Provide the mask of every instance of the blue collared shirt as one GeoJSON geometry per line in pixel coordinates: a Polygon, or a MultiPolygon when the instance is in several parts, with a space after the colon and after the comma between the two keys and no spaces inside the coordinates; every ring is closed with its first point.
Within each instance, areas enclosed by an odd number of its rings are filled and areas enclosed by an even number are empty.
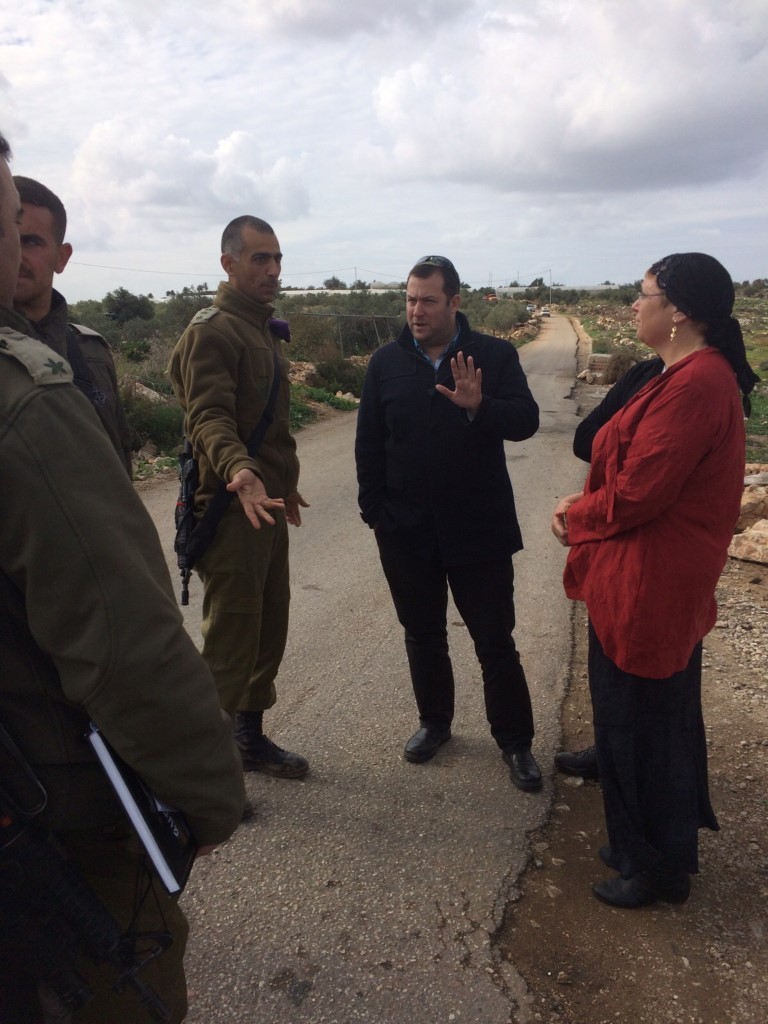
{"type": "Polygon", "coordinates": [[[424,350],[418,341],[412,336],[414,346],[418,354],[433,367],[436,373],[444,359],[456,350],[460,331],[458,328],[452,339],[443,351],[433,360],[424,350]]]}

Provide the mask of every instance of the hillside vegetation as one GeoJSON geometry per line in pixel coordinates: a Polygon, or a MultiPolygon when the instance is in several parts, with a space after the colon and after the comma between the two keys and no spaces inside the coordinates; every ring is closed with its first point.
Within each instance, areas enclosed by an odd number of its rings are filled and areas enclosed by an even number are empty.
{"type": "MultiPolygon", "coordinates": [[[[292,382],[294,430],[313,420],[321,403],[351,408],[337,393],[359,396],[368,354],[397,336],[404,321],[404,293],[401,287],[375,294],[361,281],[342,294],[327,288],[299,294],[286,289],[276,304],[276,316],[290,321],[292,337],[289,352],[297,372],[292,382]]],[[[102,333],[113,349],[123,396],[130,422],[141,438],[146,452],[171,461],[179,449],[183,419],[172,393],[166,369],[173,345],[196,312],[212,303],[212,293],[206,284],[169,293],[161,300],[118,289],[99,300],[84,301],[71,305],[71,319],[102,333]],[[149,389],[164,400],[154,402],[138,385],[149,389]]],[[[462,290],[462,308],[473,327],[520,345],[538,334],[540,323],[537,313],[542,305],[577,319],[593,339],[593,351],[604,352],[626,349],[636,355],[646,355],[634,340],[631,306],[640,284],[617,286],[596,296],[557,287],[549,288],[540,280],[516,298],[497,297],[490,288],[462,290]],[[529,302],[538,308],[533,314],[525,308],[529,302]]],[[[764,381],[768,381],[768,279],[737,285],[736,314],[742,323],[749,360],[764,381]]],[[[768,385],[764,383],[756,390],[749,428],[754,461],[768,461],[768,385]]]]}

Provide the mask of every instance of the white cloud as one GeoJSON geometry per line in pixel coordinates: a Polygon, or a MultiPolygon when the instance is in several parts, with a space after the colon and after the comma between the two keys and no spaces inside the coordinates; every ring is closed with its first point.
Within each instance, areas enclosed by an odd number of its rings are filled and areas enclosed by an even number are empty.
{"type": "Polygon", "coordinates": [[[306,213],[308,200],[301,173],[301,163],[292,163],[281,157],[265,165],[258,139],[241,130],[219,140],[210,152],[195,148],[190,139],[157,132],[158,125],[147,125],[135,131],[127,119],[98,123],[74,154],[71,179],[76,198],[86,210],[121,211],[123,223],[145,223],[151,232],[160,233],[194,222],[199,227],[218,225],[245,210],[259,210],[264,217],[283,217],[291,219],[306,213]]]}
{"type": "Polygon", "coordinates": [[[756,35],[750,17],[737,18],[740,5],[749,15],[750,3],[724,6],[710,0],[701,4],[673,3],[659,16],[658,5],[614,3],[573,4],[548,2],[529,5],[529,18],[488,16],[474,46],[451,55],[452,40],[440,36],[428,52],[381,78],[375,92],[375,109],[388,139],[362,153],[371,164],[383,164],[391,177],[413,181],[428,164],[438,178],[462,182],[483,181],[500,191],[547,192],[631,191],[722,180],[733,174],[744,177],[763,169],[768,153],[768,112],[764,84],[768,77],[768,31],[756,35]],[[538,33],[531,30],[533,15],[538,14],[538,33]]]}
{"type": "Polygon", "coordinates": [[[102,295],[106,284],[156,292],[218,274],[218,237],[228,219],[248,211],[274,222],[284,250],[286,281],[317,284],[340,268],[350,277],[357,264],[398,280],[421,251],[447,249],[468,281],[551,268],[559,281],[633,279],[662,251],[710,245],[739,278],[764,276],[768,172],[768,28],[763,0],[670,0],[665,4],[620,0],[472,0],[395,0],[375,6],[352,0],[223,0],[212,6],[176,0],[27,0],[22,16],[16,0],[0,0],[0,125],[13,145],[15,172],[38,177],[60,193],[68,208],[76,252],[62,285],[79,293],[102,295]],[[98,274],[82,262],[135,269],[98,274]]]}
{"type": "MultiPolygon", "coordinates": [[[[260,6],[250,14],[251,21],[260,28],[280,32],[297,32],[301,34],[329,36],[335,39],[358,32],[371,33],[386,31],[394,26],[405,25],[412,32],[424,31],[463,15],[476,6],[464,0],[421,0],[416,4],[411,0],[389,0],[376,4],[363,3],[359,0],[274,0],[269,4],[260,6]]],[[[243,5],[235,1],[228,6],[235,10],[242,9],[243,5]]]]}

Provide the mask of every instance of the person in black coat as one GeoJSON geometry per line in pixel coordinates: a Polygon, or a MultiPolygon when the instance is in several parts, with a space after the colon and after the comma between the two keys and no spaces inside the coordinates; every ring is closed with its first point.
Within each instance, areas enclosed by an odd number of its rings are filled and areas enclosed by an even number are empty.
{"type": "Polygon", "coordinates": [[[432,255],[417,262],[407,278],[407,324],[396,341],[379,348],[370,359],[361,399],[355,449],[362,519],[374,530],[382,564],[400,623],[405,629],[405,644],[421,728],[407,741],[404,758],[415,763],[427,762],[450,737],[454,708],[454,681],[448,647],[446,621],[448,586],[472,638],[482,670],[487,719],[516,787],[529,791],[541,789],[541,774],[531,751],[534,728],[529,689],[512,634],[515,623],[512,555],[523,548],[503,442],[526,440],[538,430],[539,412],[513,344],[473,331],[460,311],[460,279],[450,260],[432,255]]]}
{"type": "MultiPolygon", "coordinates": [[[[574,434],[573,451],[576,456],[587,463],[591,462],[593,441],[600,428],[640,390],[649,381],[664,370],[664,362],[659,356],[636,363],[619,378],[599,405],[581,421],[574,434]]],[[[592,745],[578,751],[562,751],[555,754],[554,760],[557,769],[563,773],[596,780],[599,776],[596,747],[592,745]]]]}

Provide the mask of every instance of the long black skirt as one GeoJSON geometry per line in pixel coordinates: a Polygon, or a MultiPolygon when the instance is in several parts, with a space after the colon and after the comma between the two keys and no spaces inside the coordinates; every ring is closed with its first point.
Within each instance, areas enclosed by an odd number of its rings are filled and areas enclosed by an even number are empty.
{"type": "Polygon", "coordinates": [[[705,732],[701,704],[702,643],[697,644],[685,669],[663,680],[650,679],[623,672],[606,656],[590,622],[589,629],[589,678],[592,701],[594,729],[608,837],[612,855],[622,875],[626,877],[659,865],[696,874],[698,870],[698,828],[720,829],[709,798],[705,732]]]}

